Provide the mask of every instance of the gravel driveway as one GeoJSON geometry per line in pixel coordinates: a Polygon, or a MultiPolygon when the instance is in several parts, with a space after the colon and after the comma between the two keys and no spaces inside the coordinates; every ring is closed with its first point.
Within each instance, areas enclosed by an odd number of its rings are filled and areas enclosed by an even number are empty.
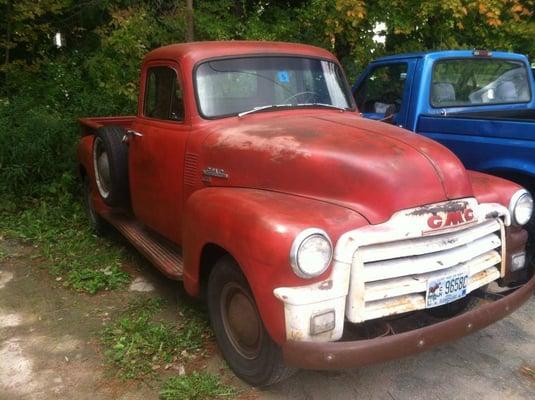
{"type": "MultiPolygon", "coordinates": [[[[139,290],[153,290],[158,295],[173,301],[176,289],[175,283],[164,278],[147,265],[141,267],[130,291],[122,291],[94,296],[83,295],[63,289],[41,268],[32,248],[0,239],[0,247],[4,256],[0,261],[0,400],[33,399],[45,400],[54,399],[157,399],[157,389],[131,382],[120,382],[107,378],[94,338],[97,331],[113,316],[116,305],[123,304],[139,290]]],[[[231,377],[233,383],[241,392],[241,399],[366,399],[405,400],[428,399],[432,400],[461,399],[477,400],[496,399],[535,399],[535,376],[529,373],[535,365],[535,297],[506,319],[480,332],[449,345],[412,357],[370,367],[333,373],[308,371],[301,372],[289,380],[266,390],[251,389],[236,379],[231,377]]],[[[218,353],[214,351],[205,367],[219,373],[230,375],[218,353]]]]}

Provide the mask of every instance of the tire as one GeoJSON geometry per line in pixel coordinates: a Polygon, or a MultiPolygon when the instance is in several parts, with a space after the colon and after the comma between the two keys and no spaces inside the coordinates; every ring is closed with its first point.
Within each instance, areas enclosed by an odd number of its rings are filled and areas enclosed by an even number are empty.
{"type": "Polygon", "coordinates": [[[471,304],[473,299],[470,295],[466,296],[453,302],[440,306],[432,308],[426,310],[427,313],[435,317],[440,318],[448,318],[453,317],[459,314],[468,309],[471,304]]]}
{"type": "Polygon", "coordinates": [[[210,319],[216,339],[226,361],[237,376],[252,386],[263,387],[268,386],[285,379],[292,375],[296,371],[283,365],[281,348],[271,339],[262,322],[251,290],[245,278],[235,261],[230,256],[225,256],[216,263],[209,277],[207,297],[210,319]]]}
{"type": "Polygon", "coordinates": [[[129,203],[128,162],[128,147],[123,141],[125,131],[123,128],[114,126],[105,126],[97,129],[93,145],[93,161],[96,184],[99,194],[105,203],[112,207],[127,207],[129,203]]]}
{"type": "Polygon", "coordinates": [[[84,204],[87,215],[90,222],[91,229],[99,236],[103,236],[108,233],[110,229],[110,225],[96,212],[92,206],[91,201],[91,190],[90,179],[86,176],[83,180],[83,196],[84,204]]]}

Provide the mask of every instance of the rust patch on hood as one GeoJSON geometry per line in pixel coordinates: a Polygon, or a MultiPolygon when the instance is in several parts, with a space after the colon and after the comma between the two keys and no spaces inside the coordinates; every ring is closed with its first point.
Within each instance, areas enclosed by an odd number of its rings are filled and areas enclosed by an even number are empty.
{"type": "Polygon", "coordinates": [[[434,205],[429,205],[420,207],[410,213],[409,215],[414,216],[420,216],[431,213],[431,214],[435,214],[439,212],[445,212],[464,211],[468,205],[468,201],[454,201],[447,203],[440,206],[434,205]]]}
{"type": "Polygon", "coordinates": [[[301,146],[302,144],[296,137],[292,135],[285,128],[284,130],[274,129],[276,131],[266,132],[262,131],[261,133],[254,130],[243,130],[236,127],[233,131],[225,135],[221,135],[212,147],[226,148],[230,148],[238,150],[255,151],[269,154],[271,161],[278,162],[299,157],[309,157],[312,155],[307,151],[303,150],[301,146]]]}

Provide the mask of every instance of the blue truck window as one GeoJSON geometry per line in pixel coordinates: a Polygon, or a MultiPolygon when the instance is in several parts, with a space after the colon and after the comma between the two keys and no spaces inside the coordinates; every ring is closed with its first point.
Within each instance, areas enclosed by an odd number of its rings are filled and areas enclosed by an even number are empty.
{"type": "Polygon", "coordinates": [[[355,99],[360,112],[368,114],[374,114],[381,117],[388,113],[396,114],[400,111],[403,98],[403,94],[407,75],[408,65],[405,63],[396,63],[377,67],[366,78],[355,92],[355,99]]]}
{"type": "Polygon", "coordinates": [[[520,103],[529,102],[531,98],[528,72],[524,64],[516,61],[499,59],[477,59],[447,59],[436,62],[433,71],[431,94],[431,103],[433,107],[451,107],[498,104],[520,103]]]}

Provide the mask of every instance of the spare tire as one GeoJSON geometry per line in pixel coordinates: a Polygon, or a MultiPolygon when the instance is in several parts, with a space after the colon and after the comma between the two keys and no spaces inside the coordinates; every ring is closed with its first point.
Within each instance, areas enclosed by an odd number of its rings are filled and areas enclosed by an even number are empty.
{"type": "Polygon", "coordinates": [[[113,207],[126,207],[129,203],[128,153],[128,146],[123,142],[123,138],[126,132],[124,128],[116,126],[106,126],[97,129],[95,135],[93,146],[93,158],[94,174],[99,194],[106,204],[113,207]]]}

